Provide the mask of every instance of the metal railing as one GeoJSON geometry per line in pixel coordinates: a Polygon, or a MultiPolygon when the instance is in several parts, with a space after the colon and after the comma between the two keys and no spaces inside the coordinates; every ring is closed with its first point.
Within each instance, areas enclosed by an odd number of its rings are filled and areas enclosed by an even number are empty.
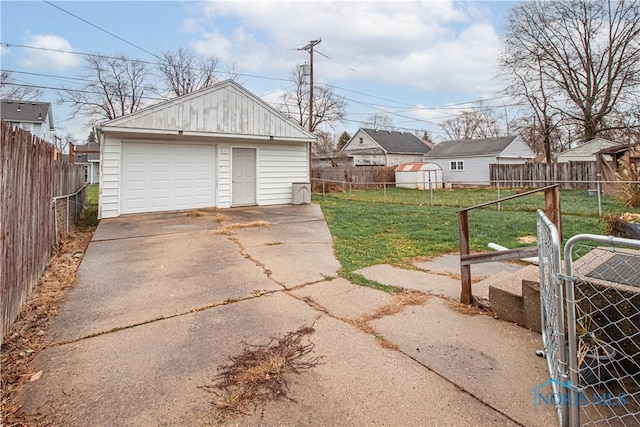
{"type": "Polygon", "coordinates": [[[540,266],[540,293],[544,351],[555,396],[561,396],[555,401],[560,425],[579,426],[583,425],[630,426],[640,425],[640,240],[588,234],[577,235],[568,240],[564,248],[564,274],[561,269],[560,254],[561,246],[556,228],[540,210],[538,216],[538,239],[540,266]]]}

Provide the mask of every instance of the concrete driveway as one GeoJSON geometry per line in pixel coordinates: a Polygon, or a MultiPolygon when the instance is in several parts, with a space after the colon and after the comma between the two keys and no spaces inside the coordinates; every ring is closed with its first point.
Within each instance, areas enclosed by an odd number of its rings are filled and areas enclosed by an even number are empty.
{"type": "Polygon", "coordinates": [[[332,239],[318,205],[231,209],[222,211],[195,217],[184,213],[133,216],[101,221],[78,272],[78,282],[46,334],[51,345],[35,359],[36,370],[43,370],[42,378],[28,384],[21,397],[22,411],[44,413],[53,425],[82,426],[142,426],[205,425],[217,423],[212,398],[202,387],[211,384],[220,367],[251,344],[266,344],[273,338],[306,326],[313,326],[314,355],[322,357],[322,364],[292,379],[288,399],[270,403],[263,410],[226,421],[235,425],[550,425],[555,421],[553,407],[534,410],[530,390],[548,378],[543,361],[533,354],[540,344],[538,335],[487,316],[460,312],[435,295],[422,306],[411,306],[394,315],[379,318],[372,324],[380,333],[373,335],[354,327],[350,321],[392,301],[390,294],[354,285],[337,277],[340,266],[334,255],[332,239]],[[249,224],[265,220],[263,226],[229,229],[230,224],[249,224]],[[381,333],[396,349],[380,346],[381,333]]]}

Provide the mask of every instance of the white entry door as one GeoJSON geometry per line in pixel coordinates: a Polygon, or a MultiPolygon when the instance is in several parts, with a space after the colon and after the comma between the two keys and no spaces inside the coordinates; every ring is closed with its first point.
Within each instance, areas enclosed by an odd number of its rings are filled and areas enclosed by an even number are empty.
{"type": "Polygon", "coordinates": [[[232,148],[232,206],[256,205],[256,149],[250,148],[232,148]]]}

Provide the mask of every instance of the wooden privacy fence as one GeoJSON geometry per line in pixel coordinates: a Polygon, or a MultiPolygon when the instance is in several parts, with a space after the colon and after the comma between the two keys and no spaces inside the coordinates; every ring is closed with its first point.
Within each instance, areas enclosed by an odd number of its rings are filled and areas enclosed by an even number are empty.
{"type": "Polygon", "coordinates": [[[522,188],[534,188],[543,185],[558,183],[562,189],[589,189],[593,182],[597,181],[597,167],[595,161],[574,161],[566,163],[537,163],[515,164],[490,164],[490,178],[492,186],[499,183],[501,187],[522,188]]]}
{"type": "Polygon", "coordinates": [[[55,249],[57,239],[56,224],[54,212],[54,196],[75,193],[84,188],[84,170],[82,166],[65,165],[54,161],[54,146],[22,129],[12,129],[12,125],[1,121],[0,154],[0,254],[2,258],[0,262],[0,278],[1,286],[0,319],[3,337],[13,322],[27,296],[37,283],[40,276],[46,267],[55,249]]]}

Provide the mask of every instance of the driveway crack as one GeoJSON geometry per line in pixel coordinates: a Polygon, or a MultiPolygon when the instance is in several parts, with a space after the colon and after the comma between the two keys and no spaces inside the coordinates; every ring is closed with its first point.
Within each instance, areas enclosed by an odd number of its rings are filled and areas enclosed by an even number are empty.
{"type": "Polygon", "coordinates": [[[228,240],[234,243],[238,247],[240,255],[247,259],[251,261],[257,266],[261,268],[268,279],[273,281],[284,289],[287,289],[285,285],[281,282],[272,277],[273,272],[267,268],[265,264],[255,258],[245,251],[245,248],[241,241],[236,237],[232,236],[228,236],[228,240]]]}

